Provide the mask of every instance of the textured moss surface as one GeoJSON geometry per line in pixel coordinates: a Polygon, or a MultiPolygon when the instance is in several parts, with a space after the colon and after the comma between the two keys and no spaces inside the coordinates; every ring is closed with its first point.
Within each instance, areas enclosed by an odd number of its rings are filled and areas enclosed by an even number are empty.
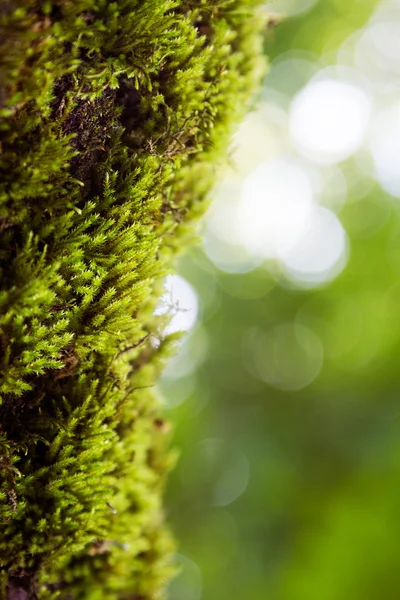
{"type": "Polygon", "coordinates": [[[168,429],[151,389],[175,340],[163,334],[164,319],[153,314],[174,254],[191,239],[191,223],[203,210],[234,126],[242,116],[263,69],[261,54],[263,20],[257,12],[257,0],[121,0],[112,3],[99,0],[4,0],[0,9],[0,597],[22,600],[32,598],[144,600],[161,597],[170,572],[169,559],[173,546],[162,512],[162,488],[172,460],[168,450],[168,429]]]}

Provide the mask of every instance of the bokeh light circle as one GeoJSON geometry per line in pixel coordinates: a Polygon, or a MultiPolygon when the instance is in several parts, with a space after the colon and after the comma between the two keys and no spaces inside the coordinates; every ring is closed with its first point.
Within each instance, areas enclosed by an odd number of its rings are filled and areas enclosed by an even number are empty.
{"type": "Polygon", "coordinates": [[[175,274],[166,276],[165,285],[165,291],[155,312],[155,315],[170,314],[171,318],[163,334],[168,334],[180,331],[188,331],[193,327],[197,320],[199,305],[196,293],[190,284],[184,278],[175,274]]]}
{"type": "Polygon", "coordinates": [[[312,81],[295,96],[290,109],[290,128],[293,141],[299,151],[308,158],[318,163],[329,164],[340,162],[350,157],[363,143],[371,112],[371,101],[365,90],[359,86],[346,81],[326,78],[312,81]]]}
{"type": "Polygon", "coordinates": [[[313,190],[305,172],[296,164],[287,160],[276,160],[265,162],[255,169],[244,181],[243,188],[242,202],[239,208],[240,222],[243,245],[252,254],[267,258],[278,257],[293,246],[301,236],[313,203],[313,190]]]}
{"type": "Polygon", "coordinates": [[[344,267],[347,261],[347,254],[348,244],[346,234],[339,220],[333,212],[323,207],[315,207],[310,217],[302,237],[291,249],[282,256],[283,271],[291,280],[300,284],[311,285],[319,284],[328,281],[338,274],[344,267]]]}

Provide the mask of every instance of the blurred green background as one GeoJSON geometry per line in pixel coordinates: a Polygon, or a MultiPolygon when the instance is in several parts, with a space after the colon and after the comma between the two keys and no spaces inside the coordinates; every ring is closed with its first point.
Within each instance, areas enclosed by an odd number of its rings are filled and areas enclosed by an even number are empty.
{"type": "Polygon", "coordinates": [[[174,444],[180,451],[180,460],[170,479],[167,497],[168,516],[181,546],[176,559],[182,571],[170,587],[170,600],[387,600],[400,598],[400,368],[400,169],[397,165],[400,152],[400,2],[365,0],[277,0],[266,7],[275,17],[265,33],[265,50],[271,65],[255,109],[240,130],[231,150],[232,165],[215,191],[215,201],[203,225],[204,242],[179,262],[179,274],[192,286],[198,297],[198,318],[162,378],[158,389],[174,427],[174,444]]]}

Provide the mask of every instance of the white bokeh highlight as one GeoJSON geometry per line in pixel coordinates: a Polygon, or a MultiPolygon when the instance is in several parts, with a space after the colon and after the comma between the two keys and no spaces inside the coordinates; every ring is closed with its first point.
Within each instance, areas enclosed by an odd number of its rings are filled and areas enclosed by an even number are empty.
{"type": "Polygon", "coordinates": [[[165,282],[165,291],[155,312],[156,315],[160,315],[167,314],[171,315],[170,321],[164,331],[164,334],[169,334],[181,331],[188,331],[193,328],[196,322],[198,314],[199,306],[197,295],[191,285],[182,277],[176,274],[167,276],[165,282]]]}
{"type": "Polygon", "coordinates": [[[330,280],[342,270],[346,263],[348,252],[347,238],[341,223],[332,210],[340,210],[346,200],[347,190],[346,180],[341,169],[336,165],[315,165],[307,160],[282,157],[278,159],[267,160],[260,164],[243,180],[237,179],[229,185],[225,182],[216,188],[217,200],[209,211],[203,242],[205,251],[212,262],[221,270],[233,273],[243,273],[251,271],[265,261],[279,260],[284,276],[300,287],[318,285],[330,280]]]}
{"type": "MultiPolygon", "coordinates": [[[[262,266],[271,271],[275,280],[301,288],[323,285],[333,279],[346,267],[351,245],[340,221],[340,212],[346,203],[368,202],[368,196],[376,182],[395,198],[400,198],[400,172],[398,165],[400,144],[400,0],[381,0],[367,24],[342,43],[336,54],[337,62],[332,62],[333,54],[317,58],[309,53],[292,50],[274,61],[265,80],[259,107],[247,117],[235,136],[231,151],[232,170],[226,172],[223,186],[215,189],[215,202],[206,219],[204,246],[209,259],[221,270],[233,273],[246,273],[262,266]]],[[[266,5],[271,12],[291,16],[310,9],[317,3],[312,0],[275,0],[266,5]]],[[[369,226],[356,234],[365,235],[369,226]]],[[[351,234],[356,235],[353,223],[351,234]]]]}
{"type": "Polygon", "coordinates": [[[360,87],[349,82],[332,79],[323,79],[312,81],[295,96],[290,109],[290,129],[293,141],[299,152],[316,163],[331,164],[342,162],[356,152],[363,143],[371,113],[371,101],[367,93],[360,87]]]}
{"type": "Polygon", "coordinates": [[[313,192],[311,184],[305,172],[298,166],[289,160],[276,160],[263,163],[258,167],[244,180],[241,201],[238,213],[240,231],[243,245],[251,254],[265,258],[278,258],[296,244],[301,237],[313,204],[313,192]]]}
{"type": "Polygon", "coordinates": [[[240,213],[242,180],[235,174],[230,181],[226,179],[219,182],[214,191],[217,200],[211,206],[206,217],[206,224],[203,236],[203,247],[206,254],[213,264],[222,271],[234,273],[246,273],[258,267],[261,261],[260,257],[248,251],[243,245],[243,239],[241,229],[241,217],[240,213]]]}
{"type": "Polygon", "coordinates": [[[323,207],[316,207],[311,215],[300,240],[282,257],[283,271],[288,278],[302,286],[321,284],[327,282],[339,273],[345,266],[348,256],[348,246],[346,234],[339,220],[333,212],[323,207]]]}

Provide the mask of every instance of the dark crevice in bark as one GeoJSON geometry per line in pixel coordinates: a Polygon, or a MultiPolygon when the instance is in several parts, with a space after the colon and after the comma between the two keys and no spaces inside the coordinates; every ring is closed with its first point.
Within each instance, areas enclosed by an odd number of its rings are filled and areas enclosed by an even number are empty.
{"type": "Polygon", "coordinates": [[[9,575],[6,590],[6,600],[36,600],[38,599],[32,579],[26,572],[22,570],[18,575],[18,573],[11,575],[9,575]]]}

